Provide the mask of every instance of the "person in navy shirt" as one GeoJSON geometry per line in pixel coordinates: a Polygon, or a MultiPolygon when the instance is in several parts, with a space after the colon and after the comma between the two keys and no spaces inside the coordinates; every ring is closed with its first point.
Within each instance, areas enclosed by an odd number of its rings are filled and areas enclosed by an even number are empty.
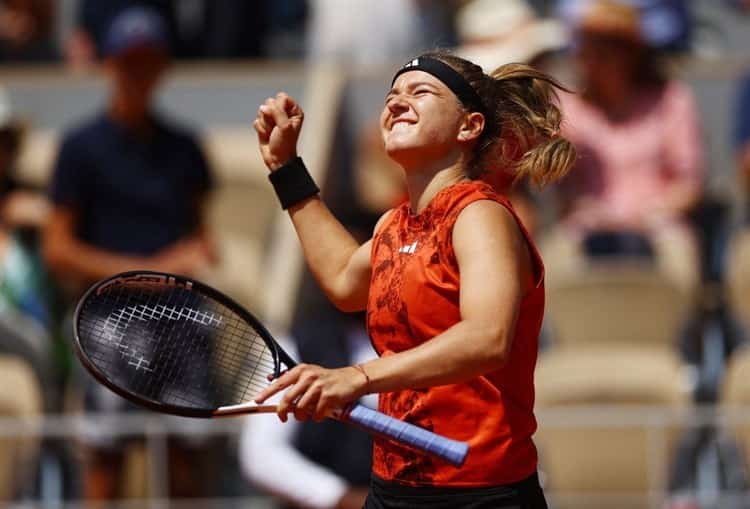
{"type": "MultiPolygon", "coordinates": [[[[133,130],[106,111],[66,136],[60,149],[51,189],[51,197],[60,215],[73,215],[75,229],[66,232],[81,242],[120,255],[149,258],[161,250],[197,233],[201,226],[200,201],[210,187],[211,177],[203,154],[191,135],[170,125],[155,115],[149,115],[142,130],[133,130]]],[[[99,277],[99,267],[86,267],[81,276],[95,270],[99,277]]],[[[150,264],[145,258],[141,263],[150,264]]]]}
{"type": "MultiPolygon", "coordinates": [[[[50,191],[53,208],[43,236],[43,255],[59,281],[76,294],[94,281],[125,270],[151,269],[197,276],[214,261],[214,250],[203,217],[203,204],[211,187],[212,179],[206,160],[193,135],[165,120],[152,106],[154,93],[169,63],[169,50],[164,22],[157,12],[143,7],[135,7],[123,11],[114,18],[105,39],[105,69],[110,79],[110,95],[105,110],[64,136],[54,170],[50,191]]],[[[113,440],[96,425],[86,432],[87,451],[84,472],[84,496],[91,501],[118,497],[125,450],[123,440],[113,440]]],[[[181,478],[186,481],[169,487],[170,495],[181,497],[199,494],[208,474],[201,471],[205,450],[196,455],[196,449],[174,444],[169,449],[171,479],[181,478]]],[[[89,378],[84,383],[84,407],[89,411],[119,412],[133,409],[124,401],[89,378]]]]}
{"type": "Polygon", "coordinates": [[[167,40],[162,20],[155,12],[142,8],[131,8],[116,17],[106,39],[106,69],[111,80],[111,94],[106,108],[94,118],[72,130],[64,137],[55,166],[50,190],[53,210],[44,238],[44,253],[50,267],[62,278],[80,287],[117,272],[137,268],[149,268],[192,275],[211,262],[213,249],[202,218],[203,203],[211,187],[212,179],[205,157],[193,135],[186,130],[174,126],[153,110],[152,103],[154,92],[169,62],[167,40]]]}

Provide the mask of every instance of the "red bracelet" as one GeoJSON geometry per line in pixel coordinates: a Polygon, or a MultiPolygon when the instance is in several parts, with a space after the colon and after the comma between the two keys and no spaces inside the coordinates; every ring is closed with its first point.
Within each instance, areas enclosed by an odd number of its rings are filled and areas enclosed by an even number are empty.
{"type": "Polygon", "coordinates": [[[352,366],[363,374],[366,380],[365,393],[365,394],[369,394],[370,385],[371,381],[363,366],[361,364],[357,364],[352,366]]]}

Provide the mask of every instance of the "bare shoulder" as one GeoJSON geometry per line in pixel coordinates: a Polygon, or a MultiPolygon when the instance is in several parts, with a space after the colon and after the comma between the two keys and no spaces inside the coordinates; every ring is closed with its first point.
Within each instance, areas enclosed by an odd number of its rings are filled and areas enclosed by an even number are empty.
{"type": "Polygon", "coordinates": [[[478,265],[480,269],[488,273],[496,271],[501,274],[516,274],[525,292],[533,285],[533,268],[530,250],[523,234],[512,212],[500,203],[489,200],[481,200],[469,204],[459,215],[453,228],[453,246],[459,266],[462,272],[470,266],[478,265]]]}
{"type": "Polygon", "coordinates": [[[390,216],[394,209],[389,209],[383,213],[376,223],[376,224],[373,230],[373,236],[378,233],[378,232],[389,216],[390,216]]]}
{"type": "Polygon", "coordinates": [[[461,238],[479,236],[516,242],[522,245],[523,237],[515,218],[508,208],[493,200],[478,200],[466,206],[459,214],[454,227],[454,243],[461,238]]]}

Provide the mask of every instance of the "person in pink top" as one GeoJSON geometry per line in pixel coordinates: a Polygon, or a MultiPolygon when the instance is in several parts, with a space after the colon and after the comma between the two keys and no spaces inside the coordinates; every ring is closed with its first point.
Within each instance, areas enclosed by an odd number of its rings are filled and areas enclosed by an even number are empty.
{"type": "Polygon", "coordinates": [[[566,121],[562,131],[576,146],[580,155],[576,166],[560,187],[563,231],[568,238],[592,248],[591,237],[605,233],[613,246],[597,244],[600,250],[617,252],[621,247],[626,255],[629,244],[617,245],[617,238],[642,237],[659,262],[674,266],[673,253],[683,260],[670,270],[683,272],[678,277],[687,284],[693,284],[698,275],[697,248],[686,223],[686,215],[701,197],[703,186],[703,144],[695,101],[687,86],[666,76],[653,49],[642,38],[638,9],[623,3],[602,0],[591,1],[581,14],[575,32],[575,62],[579,78],[578,94],[561,94],[566,121]],[[659,259],[667,256],[671,261],[667,263],[659,259]]]}

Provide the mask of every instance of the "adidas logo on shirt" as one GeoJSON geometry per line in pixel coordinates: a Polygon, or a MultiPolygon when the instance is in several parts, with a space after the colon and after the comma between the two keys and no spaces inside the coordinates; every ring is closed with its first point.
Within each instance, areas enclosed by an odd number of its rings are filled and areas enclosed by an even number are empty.
{"type": "Polygon", "coordinates": [[[417,245],[418,241],[414,241],[413,243],[399,248],[399,253],[413,254],[415,252],[417,245]]]}

